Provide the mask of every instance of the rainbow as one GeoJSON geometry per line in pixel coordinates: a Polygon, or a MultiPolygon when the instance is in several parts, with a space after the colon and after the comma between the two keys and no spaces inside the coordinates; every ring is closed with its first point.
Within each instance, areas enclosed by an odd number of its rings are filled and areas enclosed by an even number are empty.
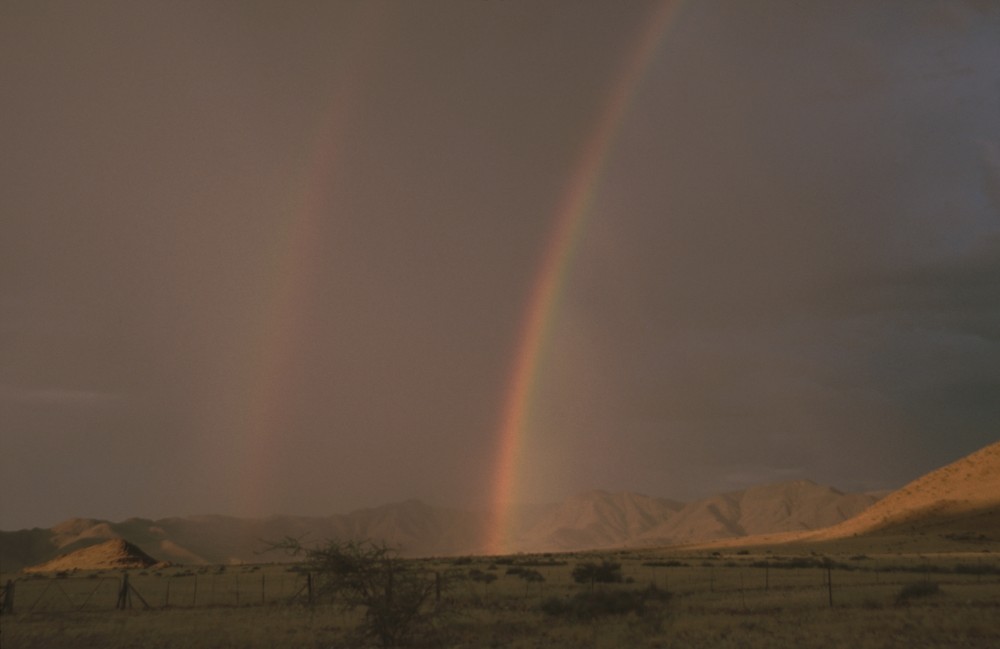
{"type": "Polygon", "coordinates": [[[685,2],[678,0],[664,0],[656,8],[650,20],[645,25],[628,57],[591,134],[585,142],[581,154],[555,212],[553,228],[529,297],[519,334],[515,357],[510,373],[497,436],[499,441],[494,470],[491,500],[491,517],[486,536],[486,551],[490,554],[503,554],[511,551],[515,507],[518,501],[518,470],[521,448],[532,405],[532,396],[544,351],[558,307],[559,297],[566,280],[603,168],[616,136],[648,68],[685,2]]]}
{"type": "Polygon", "coordinates": [[[284,208],[277,221],[283,225],[275,234],[270,258],[262,260],[271,282],[261,288],[259,306],[248,324],[253,351],[234,374],[243,380],[239,392],[242,396],[236,411],[236,420],[220,423],[239,431],[240,441],[231,451],[237,469],[232,498],[243,513],[259,514],[262,506],[268,506],[267,493],[273,493],[275,458],[282,444],[282,434],[292,423],[289,401],[292,396],[294,365],[301,357],[310,298],[319,266],[324,258],[318,247],[326,237],[322,231],[330,227],[329,214],[336,199],[336,180],[343,161],[339,155],[347,129],[360,106],[356,89],[362,87],[374,59],[364,54],[377,47],[386,35],[381,13],[375,5],[362,4],[350,15],[356,26],[344,44],[339,64],[331,72],[330,87],[318,89],[328,95],[328,106],[317,123],[303,162],[301,175],[289,190],[284,208]]]}

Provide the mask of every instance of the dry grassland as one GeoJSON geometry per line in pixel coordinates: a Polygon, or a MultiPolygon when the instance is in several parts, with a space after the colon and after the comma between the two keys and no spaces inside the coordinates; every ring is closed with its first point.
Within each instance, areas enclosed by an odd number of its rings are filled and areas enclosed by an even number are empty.
{"type": "MultiPolygon", "coordinates": [[[[580,585],[570,577],[575,564],[596,558],[586,555],[423,561],[428,572],[456,576],[437,604],[442,613],[411,644],[420,647],[637,647],[641,648],[702,647],[724,648],[835,647],[858,649],[931,647],[1000,648],[1000,560],[991,554],[797,556],[736,551],[711,553],[599,555],[622,564],[623,583],[580,585]],[[602,615],[600,610],[578,617],[543,612],[546,601],[569,602],[579,593],[629,594],[652,586],[671,595],[667,600],[651,598],[640,612],[602,615]],[[516,573],[527,566],[543,575],[544,581],[526,581],[516,573]],[[470,573],[496,575],[496,581],[469,578],[470,573]]],[[[276,566],[201,569],[170,568],[159,572],[130,572],[130,581],[151,609],[134,598],[132,610],[114,610],[120,572],[18,580],[16,584],[15,611],[1,618],[4,649],[132,648],[189,647],[194,649],[354,647],[362,643],[356,631],[363,612],[345,612],[332,602],[304,603],[304,575],[276,566]]]]}

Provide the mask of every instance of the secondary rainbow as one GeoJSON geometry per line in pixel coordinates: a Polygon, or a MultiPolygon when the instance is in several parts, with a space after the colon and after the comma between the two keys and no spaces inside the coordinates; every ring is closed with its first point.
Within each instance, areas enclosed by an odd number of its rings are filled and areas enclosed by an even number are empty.
{"type": "Polygon", "coordinates": [[[285,209],[275,217],[276,231],[269,257],[261,260],[270,282],[258,288],[260,305],[248,325],[251,352],[237,376],[243,379],[235,412],[226,413],[231,419],[222,425],[235,426],[240,438],[232,451],[237,469],[233,498],[243,512],[259,514],[262,506],[278,506],[266,500],[268,492],[274,489],[275,458],[282,445],[284,435],[295,422],[290,410],[295,366],[304,355],[305,325],[318,268],[323,259],[322,242],[335,231],[336,182],[343,160],[339,152],[359,105],[358,89],[362,88],[375,58],[365,54],[379,46],[387,34],[378,9],[363,3],[351,14],[354,25],[329,76],[333,80],[328,87],[316,91],[327,95],[328,106],[315,126],[300,177],[288,189],[285,209]]]}
{"type": "Polygon", "coordinates": [[[511,369],[498,432],[499,447],[497,451],[491,498],[492,516],[487,532],[486,547],[490,554],[505,554],[512,548],[513,511],[518,501],[518,465],[540,363],[558,306],[561,290],[566,281],[604,165],[617,133],[640,86],[644,75],[684,3],[676,0],[667,0],[659,5],[640,34],[624,65],[592,132],[584,144],[581,154],[555,212],[553,228],[530,294],[520,330],[514,362],[511,369]]]}

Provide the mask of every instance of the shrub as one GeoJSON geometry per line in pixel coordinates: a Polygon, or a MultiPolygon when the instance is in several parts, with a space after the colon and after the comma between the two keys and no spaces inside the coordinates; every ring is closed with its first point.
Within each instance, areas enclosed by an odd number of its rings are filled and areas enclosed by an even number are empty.
{"type": "Polygon", "coordinates": [[[467,577],[473,581],[482,582],[487,585],[492,582],[497,580],[497,576],[495,574],[477,569],[470,569],[467,577]]]}
{"type": "Polygon", "coordinates": [[[521,566],[512,566],[506,570],[506,575],[513,576],[517,576],[526,581],[533,582],[537,582],[544,581],[544,576],[539,571],[521,566]]]}
{"type": "Polygon", "coordinates": [[[544,577],[539,571],[532,569],[524,569],[519,575],[524,581],[529,582],[541,582],[546,581],[544,577]]]}
{"type": "Polygon", "coordinates": [[[622,583],[621,564],[605,560],[599,564],[594,562],[586,562],[578,564],[572,572],[573,579],[578,583],[622,583]]]}
{"type": "Polygon", "coordinates": [[[316,547],[304,547],[298,539],[287,538],[282,542],[270,544],[272,548],[283,549],[294,555],[305,555],[307,570],[318,575],[320,593],[330,594],[347,609],[364,608],[365,612],[361,632],[384,647],[392,647],[407,643],[417,630],[428,623],[433,611],[426,611],[424,605],[441,584],[421,573],[415,563],[402,560],[395,549],[369,542],[341,542],[331,541],[316,547]]]}
{"type": "Polygon", "coordinates": [[[551,616],[571,618],[577,620],[585,620],[614,615],[624,615],[631,613],[641,616],[645,614],[647,602],[664,602],[669,601],[671,594],[652,585],[642,590],[619,590],[588,592],[580,592],[568,598],[551,597],[541,603],[541,611],[551,616]]]}
{"type": "Polygon", "coordinates": [[[650,567],[685,567],[690,564],[677,560],[656,560],[654,561],[647,561],[642,563],[643,566],[650,567]]]}
{"type": "Polygon", "coordinates": [[[853,565],[815,557],[805,557],[783,558],[777,557],[773,560],[769,561],[755,561],[748,564],[752,567],[766,567],[780,569],[828,568],[850,571],[858,569],[853,565]]]}
{"type": "Polygon", "coordinates": [[[954,568],[954,573],[959,574],[987,575],[994,574],[1000,574],[1000,569],[996,566],[985,564],[956,564],[954,568]]]}
{"type": "Polygon", "coordinates": [[[921,581],[905,585],[898,593],[896,599],[896,604],[907,604],[911,599],[926,597],[941,593],[939,583],[928,581],[921,581]]]}

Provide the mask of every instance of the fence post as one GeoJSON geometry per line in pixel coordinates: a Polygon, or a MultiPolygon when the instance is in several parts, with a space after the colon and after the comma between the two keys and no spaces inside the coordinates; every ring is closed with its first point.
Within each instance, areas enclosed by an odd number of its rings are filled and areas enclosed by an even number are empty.
{"type": "Polygon", "coordinates": [[[307,591],[308,605],[311,606],[313,605],[313,585],[311,572],[306,572],[307,582],[307,591]]]}
{"type": "Polygon", "coordinates": [[[172,578],[167,578],[165,597],[164,608],[169,608],[170,588],[172,578]]]}
{"type": "Polygon", "coordinates": [[[0,607],[0,614],[12,614],[14,610],[14,592],[15,588],[13,580],[8,579],[3,591],[2,603],[2,607],[0,607]]]}
{"type": "Polygon", "coordinates": [[[149,604],[138,591],[133,585],[129,585],[129,604],[131,609],[131,595],[134,593],[146,609],[152,608],[149,604]]]}
{"type": "Polygon", "coordinates": [[[116,605],[116,610],[125,610],[130,603],[129,592],[128,573],[125,572],[121,581],[116,605]]]}
{"type": "Polygon", "coordinates": [[[192,607],[195,607],[197,604],[198,579],[197,573],[194,576],[194,583],[192,601],[192,607]]]}
{"type": "Polygon", "coordinates": [[[263,606],[266,602],[265,593],[265,573],[261,572],[261,603],[263,606]]]}
{"type": "Polygon", "coordinates": [[[833,608],[833,600],[832,577],[832,566],[830,561],[828,559],[827,564],[827,574],[828,596],[829,606],[833,608]]]}

